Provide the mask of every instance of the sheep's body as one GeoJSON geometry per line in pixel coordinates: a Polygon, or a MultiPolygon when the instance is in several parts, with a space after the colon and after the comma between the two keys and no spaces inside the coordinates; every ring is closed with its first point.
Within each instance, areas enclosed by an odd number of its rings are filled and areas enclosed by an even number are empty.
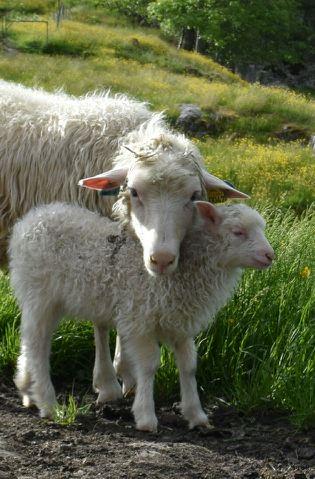
{"type": "Polygon", "coordinates": [[[58,201],[76,203],[110,217],[115,197],[103,197],[78,187],[79,179],[86,188],[118,191],[120,186],[125,190],[115,205],[115,214],[136,233],[142,245],[144,262],[149,273],[171,272],[177,268],[180,244],[192,222],[192,208],[186,208],[192,197],[205,198],[206,188],[223,190],[227,196],[247,197],[203,170],[203,161],[197,148],[184,136],[171,131],[166,127],[162,113],[151,113],[145,104],[122,95],[94,94],[78,98],[61,93],[49,93],[0,80],[0,264],[6,262],[7,239],[14,222],[33,206],[58,201]],[[140,203],[129,195],[130,189],[139,192],[140,203]],[[94,175],[98,175],[97,186],[102,172],[102,187],[95,186],[94,175]]]}
{"type": "Polygon", "coordinates": [[[133,138],[134,142],[139,126],[152,122],[151,132],[165,129],[163,116],[149,111],[146,104],[131,99],[123,95],[95,94],[79,98],[72,97],[63,93],[51,93],[0,80],[0,262],[4,262],[8,235],[15,221],[35,205],[59,201],[78,203],[108,216],[111,212],[113,201],[77,187],[79,179],[97,174],[119,166],[119,162],[128,163],[133,155],[115,161],[114,157],[130,132],[134,133],[133,138]]]}
{"type": "MultiPolygon", "coordinates": [[[[207,423],[207,418],[201,407],[194,374],[196,366],[196,354],[193,341],[195,335],[210,324],[219,308],[224,305],[232,293],[241,273],[240,268],[219,266],[220,260],[226,256],[230,241],[218,240],[198,225],[197,218],[195,228],[182,243],[181,259],[178,269],[170,276],[164,275],[154,278],[147,274],[139,255],[140,243],[122,230],[120,224],[78,207],[57,203],[32,210],[14,228],[10,245],[11,261],[11,282],[22,310],[21,347],[16,383],[24,397],[23,401],[26,406],[33,401],[40,409],[42,416],[49,415],[55,402],[55,395],[49,374],[49,356],[51,335],[59,319],[66,314],[93,320],[95,329],[96,357],[93,379],[94,388],[99,392],[99,403],[122,396],[111,362],[108,347],[108,329],[114,325],[119,332],[123,346],[118,358],[118,368],[125,382],[132,384],[135,376],[137,384],[136,396],[133,408],[138,429],[155,430],[157,422],[154,412],[153,391],[153,376],[159,362],[159,340],[168,343],[174,350],[180,374],[182,399],[182,410],[191,427],[207,423]],[[134,370],[128,371],[131,363],[134,370]]],[[[252,211],[244,205],[229,207],[220,207],[221,214],[230,217],[239,209],[249,215],[252,211]]]]}

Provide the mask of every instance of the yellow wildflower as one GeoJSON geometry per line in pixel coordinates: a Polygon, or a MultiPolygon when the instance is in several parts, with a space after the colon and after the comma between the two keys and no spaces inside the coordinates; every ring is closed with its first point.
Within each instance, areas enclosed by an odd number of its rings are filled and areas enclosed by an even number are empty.
{"type": "Polygon", "coordinates": [[[309,277],[311,273],[311,269],[307,266],[305,266],[300,272],[300,276],[305,279],[309,278],[309,277]]]}

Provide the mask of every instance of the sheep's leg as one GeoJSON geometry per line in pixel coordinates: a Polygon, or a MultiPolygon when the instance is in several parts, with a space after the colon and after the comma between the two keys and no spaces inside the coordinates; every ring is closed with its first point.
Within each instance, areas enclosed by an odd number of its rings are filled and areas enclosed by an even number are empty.
{"type": "Polygon", "coordinates": [[[116,377],[115,370],[114,370],[110,354],[109,343],[109,332],[107,327],[101,324],[94,324],[95,346],[95,362],[93,374],[93,387],[96,392],[98,392],[97,404],[101,404],[108,401],[116,400],[122,397],[122,393],[120,385],[116,377]]]}
{"type": "Polygon", "coordinates": [[[159,365],[160,353],[159,346],[156,340],[151,337],[130,336],[127,341],[123,340],[122,349],[125,351],[130,362],[133,366],[136,379],[136,394],[132,409],[135,417],[136,427],[138,430],[154,432],[157,428],[157,420],[155,412],[153,393],[154,377],[156,371],[159,365]]]}
{"type": "Polygon", "coordinates": [[[15,382],[23,397],[23,404],[28,406],[34,403],[40,411],[40,417],[50,417],[56,402],[55,392],[50,378],[49,367],[49,359],[52,333],[59,319],[59,315],[53,307],[49,312],[40,308],[27,310],[25,307],[22,313],[21,334],[21,354],[18,360],[18,367],[15,382]]]}
{"type": "Polygon", "coordinates": [[[183,340],[176,342],[172,345],[174,350],[175,357],[179,372],[181,391],[181,407],[182,413],[187,421],[189,422],[189,428],[193,428],[197,426],[209,426],[208,418],[201,406],[197,388],[197,384],[195,376],[197,364],[197,355],[193,338],[187,338],[183,340]]]}
{"type": "Polygon", "coordinates": [[[21,352],[17,362],[17,371],[14,380],[16,385],[21,393],[23,406],[26,407],[31,407],[34,403],[31,397],[31,383],[32,385],[30,369],[28,365],[27,349],[23,343],[21,345],[21,352]]]}
{"type": "Polygon", "coordinates": [[[114,362],[114,366],[117,376],[121,379],[122,383],[122,391],[124,396],[128,396],[134,390],[136,382],[132,373],[131,370],[130,364],[126,356],[124,349],[122,348],[120,338],[117,333],[116,341],[116,345],[114,362]]]}

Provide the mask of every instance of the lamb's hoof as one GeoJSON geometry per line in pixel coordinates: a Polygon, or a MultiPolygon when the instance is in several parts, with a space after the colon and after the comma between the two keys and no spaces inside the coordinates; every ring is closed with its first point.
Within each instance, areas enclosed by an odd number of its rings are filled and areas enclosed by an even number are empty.
{"type": "Polygon", "coordinates": [[[209,422],[207,415],[203,412],[201,413],[200,413],[193,418],[189,420],[189,429],[200,428],[205,428],[209,429],[212,428],[212,427],[209,422]]]}
{"type": "Polygon", "coordinates": [[[35,404],[32,400],[30,396],[26,394],[23,394],[22,397],[22,403],[24,407],[29,408],[35,405],[35,404]]]}
{"type": "Polygon", "coordinates": [[[136,429],[140,431],[153,433],[157,432],[157,428],[158,422],[156,417],[152,417],[154,418],[147,418],[137,421],[136,422],[136,429]]]}
{"type": "Polygon", "coordinates": [[[110,389],[102,390],[99,391],[99,394],[96,403],[97,405],[101,405],[108,402],[120,400],[123,397],[122,392],[120,386],[119,387],[110,389]]]}
{"type": "Polygon", "coordinates": [[[40,418],[45,419],[52,419],[54,414],[54,411],[56,404],[54,406],[50,407],[45,406],[45,407],[40,408],[39,412],[40,418]]]}

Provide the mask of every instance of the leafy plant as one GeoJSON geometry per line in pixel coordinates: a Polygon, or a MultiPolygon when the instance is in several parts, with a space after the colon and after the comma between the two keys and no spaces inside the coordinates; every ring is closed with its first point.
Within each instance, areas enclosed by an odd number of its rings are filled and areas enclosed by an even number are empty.
{"type": "Polygon", "coordinates": [[[57,423],[63,426],[68,426],[74,423],[79,415],[87,415],[91,407],[91,404],[87,404],[79,405],[77,401],[73,395],[69,394],[67,398],[62,404],[58,404],[55,408],[53,416],[53,420],[57,423]]]}

